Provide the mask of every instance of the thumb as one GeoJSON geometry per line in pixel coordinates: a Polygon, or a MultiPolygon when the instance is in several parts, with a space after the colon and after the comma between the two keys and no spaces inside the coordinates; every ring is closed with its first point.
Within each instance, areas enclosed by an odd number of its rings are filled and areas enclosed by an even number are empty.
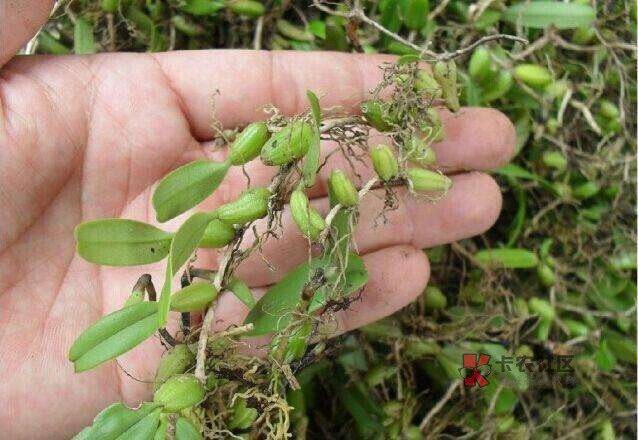
{"type": "Polygon", "coordinates": [[[52,8],[54,0],[0,0],[0,67],[10,60],[18,50],[32,38],[38,30],[47,19],[52,8]]]}

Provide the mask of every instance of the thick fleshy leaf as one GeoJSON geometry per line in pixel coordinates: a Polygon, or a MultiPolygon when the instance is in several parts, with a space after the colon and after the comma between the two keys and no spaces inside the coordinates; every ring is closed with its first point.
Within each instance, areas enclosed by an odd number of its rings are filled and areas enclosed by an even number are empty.
{"type": "Polygon", "coordinates": [[[112,266],[126,266],[147,264],[159,261],[165,257],[169,250],[172,238],[172,234],[161,230],[153,226],[139,221],[124,219],[101,219],[83,223],[77,226],[74,232],[79,255],[89,262],[112,266]]]}
{"type": "Polygon", "coordinates": [[[553,25],[560,29],[576,28],[590,25],[596,18],[595,10],[591,6],[574,3],[568,3],[556,1],[538,1],[536,2],[529,2],[519,3],[509,7],[502,16],[503,19],[514,24],[520,24],[526,27],[533,28],[544,28],[553,25]]]}
{"type": "Polygon", "coordinates": [[[233,277],[230,281],[227,286],[227,290],[231,291],[240,301],[250,309],[251,309],[255,306],[256,302],[248,285],[240,279],[233,277]]]}
{"type": "Polygon", "coordinates": [[[143,403],[139,409],[132,409],[127,407],[121,403],[116,403],[111,405],[99,413],[95,418],[92,425],[84,429],[74,437],[74,440],[115,440],[150,414],[161,405],[154,403],[143,403]]]}
{"type": "Polygon", "coordinates": [[[302,176],[305,186],[310,187],[315,183],[317,171],[319,166],[320,154],[320,138],[319,129],[321,122],[321,111],[318,98],[312,91],[307,91],[307,96],[310,103],[314,121],[313,128],[315,135],[312,143],[304,158],[304,162],[302,176]]]}
{"type": "Polygon", "coordinates": [[[152,201],[158,221],[164,222],[175,217],[200,203],[214,191],[223,180],[230,166],[227,162],[221,163],[205,160],[197,160],[176,169],[164,177],[154,192],[152,201]]]}
{"type": "Polygon", "coordinates": [[[87,21],[80,17],[76,17],[74,25],[74,52],[78,55],[91,54],[96,52],[96,46],[95,44],[92,25],[87,21]]]}
{"type": "Polygon", "coordinates": [[[511,248],[498,248],[496,249],[484,249],[474,254],[474,258],[481,263],[490,267],[514,269],[532,268],[538,265],[538,256],[533,252],[525,249],[511,248]]]}
{"type": "Polygon", "coordinates": [[[200,212],[194,214],[184,222],[175,234],[171,244],[167,266],[165,280],[160,297],[158,318],[160,327],[165,326],[170,308],[170,299],[172,288],[172,278],[188,260],[196,249],[204,234],[208,225],[214,218],[213,214],[200,212]]]}
{"type": "Polygon", "coordinates": [[[153,334],[157,329],[157,303],[150,302],[136,304],[112,313],[106,316],[83,332],[70,349],[69,358],[74,362],[75,372],[83,372],[91,369],[132,349],[153,334]]]}
{"type": "Polygon", "coordinates": [[[160,410],[156,410],[138,422],[117,438],[117,440],[153,440],[159,424],[161,412],[160,410]]]}
{"type": "Polygon", "coordinates": [[[108,338],[117,333],[157,312],[157,303],[151,302],[142,302],[124,308],[111,313],[105,316],[85,330],[75,341],[69,351],[69,360],[75,362],[82,356],[108,338]]]}
{"type": "MultiPolygon", "coordinates": [[[[251,335],[260,335],[270,333],[287,326],[292,318],[291,312],[295,309],[300,299],[303,288],[317,268],[323,269],[329,281],[333,280],[336,275],[335,267],[325,258],[318,258],[305,263],[292,270],[281,280],[270,288],[251,310],[245,321],[254,325],[251,335]]],[[[369,278],[362,259],[354,254],[349,254],[347,267],[339,289],[344,296],[354,292],[364,286],[369,278]]],[[[325,288],[320,288],[316,292],[309,306],[309,311],[316,311],[325,304],[327,292],[325,288]]]]}
{"type": "Polygon", "coordinates": [[[202,438],[200,433],[193,425],[190,421],[183,417],[179,417],[176,423],[175,428],[175,440],[201,440],[202,438]]]}

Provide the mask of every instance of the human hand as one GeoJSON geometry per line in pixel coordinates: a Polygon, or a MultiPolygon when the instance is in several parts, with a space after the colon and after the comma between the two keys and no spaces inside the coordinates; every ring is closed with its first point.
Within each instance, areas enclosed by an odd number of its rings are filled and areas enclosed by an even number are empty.
{"type": "MultiPolygon", "coordinates": [[[[155,54],[107,54],[84,57],[16,57],[0,70],[0,366],[3,373],[0,390],[6,404],[0,408],[0,438],[67,438],[85,426],[106,405],[121,399],[131,406],[150,396],[150,385],[134,381],[126,373],[143,380],[152,380],[162,347],[151,339],[117,361],[77,375],[67,357],[69,347],[79,333],[103,315],[120,308],[140,272],[138,268],[106,268],[87,263],[76,255],[72,229],[80,222],[103,217],[123,217],[156,224],[150,201],[154,184],[171,169],[202,156],[222,161],[226,151],[210,148],[213,93],[216,115],[225,127],[241,126],[264,116],[259,107],[272,102],[286,114],[300,113],[306,105],[305,90],[315,90],[324,107],[339,105],[353,112],[382,75],[377,66],[390,57],[340,54],[233,51],[196,51],[155,54]]],[[[390,314],[409,303],[423,291],[429,276],[428,260],[421,249],[482,233],[495,222],[502,204],[498,186],[489,176],[477,171],[503,165],[513,153],[514,129],[503,115],[491,109],[464,108],[457,115],[441,112],[447,138],[435,146],[439,165],[454,174],[452,188],[443,200],[433,204],[402,196],[398,210],[387,213],[388,222],[375,225],[375,218],[383,204],[382,198],[368,196],[362,207],[356,243],[371,276],[361,299],[337,317],[340,332],[352,329],[390,314]]],[[[237,274],[252,286],[258,298],[280,275],[306,259],[306,241],[288,219],[284,238],[267,243],[263,253],[278,271],[272,273],[259,257],[248,259],[237,274]]],[[[233,168],[218,191],[197,209],[211,209],[237,196],[247,185],[241,169],[233,168]]],[[[242,321],[248,311],[232,296],[222,295],[218,303],[216,329],[242,321]]],[[[340,156],[334,154],[320,174],[313,201],[323,212],[327,212],[326,181],[330,168],[346,168],[340,156]]],[[[254,161],[246,165],[252,184],[267,184],[275,171],[254,161]]],[[[216,252],[199,250],[198,264],[215,267],[216,252]]],[[[143,267],[156,280],[163,279],[163,263],[143,267]]],[[[373,173],[368,167],[357,166],[364,179],[373,173]]],[[[9,56],[0,52],[0,62],[9,56]]],[[[323,145],[324,155],[332,145],[323,145]]]]}

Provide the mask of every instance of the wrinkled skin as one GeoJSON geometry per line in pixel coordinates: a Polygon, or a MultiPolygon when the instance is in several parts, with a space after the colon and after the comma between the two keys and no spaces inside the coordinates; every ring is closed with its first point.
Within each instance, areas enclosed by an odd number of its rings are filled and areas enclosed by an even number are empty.
{"type": "MultiPolygon", "coordinates": [[[[79,259],[74,249],[73,228],[81,221],[103,217],[124,217],[155,223],[150,201],[153,185],[168,171],[198,157],[225,158],[226,151],[210,149],[212,96],[217,89],[216,114],[225,127],[239,126],[264,116],[259,107],[272,102],[289,115],[305,109],[305,90],[310,89],[322,97],[322,105],[354,109],[381,76],[376,66],[389,57],[326,53],[278,53],[235,51],[205,51],[156,54],[106,54],[83,57],[13,56],[47,17],[51,1],[36,0],[0,4],[0,145],[0,396],[0,439],[68,438],[91,421],[95,414],[115,400],[133,405],[150,397],[150,385],[130,379],[123,370],[142,380],[152,380],[162,348],[155,337],[119,359],[120,368],[113,361],[87,373],[75,374],[66,354],[76,335],[101,316],[120,307],[138,276],[146,272],[161,281],[163,263],[140,268],[102,268],[79,259]]],[[[478,171],[505,164],[513,152],[514,130],[505,117],[494,110],[465,108],[457,116],[442,112],[447,138],[435,147],[441,164],[449,171],[465,171],[455,174],[453,190],[437,204],[418,202],[402,193],[400,208],[388,215],[389,223],[373,226],[383,201],[370,195],[363,205],[357,241],[371,277],[361,300],[336,316],[335,331],[346,331],[385,316],[412,302],[423,290],[430,276],[427,258],[420,249],[482,233],[494,223],[502,206],[499,188],[489,176],[478,171]]],[[[257,296],[307,255],[306,243],[287,218],[284,239],[266,246],[266,255],[278,271],[270,272],[259,257],[251,258],[239,273],[253,288],[257,296]]],[[[246,185],[241,169],[234,168],[220,189],[199,209],[210,209],[237,195],[246,185]]],[[[215,329],[242,321],[247,310],[231,296],[221,295],[215,329]]],[[[256,161],[246,166],[255,183],[266,184],[273,172],[256,161]]],[[[326,213],[325,184],[328,168],[311,194],[314,206],[326,213]]],[[[214,267],[217,257],[214,252],[199,251],[197,265],[214,267]]],[[[328,163],[346,168],[338,157],[328,163]]],[[[370,168],[358,170],[370,177],[370,168]]],[[[176,221],[164,227],[174,230],[176,221]]]]}

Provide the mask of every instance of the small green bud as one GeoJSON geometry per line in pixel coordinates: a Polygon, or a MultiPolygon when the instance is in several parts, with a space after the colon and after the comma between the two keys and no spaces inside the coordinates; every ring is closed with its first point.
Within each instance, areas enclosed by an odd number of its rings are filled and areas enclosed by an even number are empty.
{"type": "Polygon", "coordinates": [[[562,322],[567,329],[569,333],[570,337],[587,336],[589,332],[589,328],[583,323],[579,321],[567,318],[563,319],[562,318],[562,322]]]}
{"type": "Polygon", "coordinates": [[[520,64],[514,68],[514,76],[520,80],[528,86],[542,88],[551,83],[553,79],[550,71],[543,66],[529,63],[531,64],[520,64]]]}
{"type": "Polygon", "coordinates": [[[429,286],[424,290],[425,304],[426,308],[431,309],[437,310],[444,309],[447,305],[447,299],[443,293],[438,287],[434,286],[429,286]]]}
{"type": "Polygon", "coordinates": [[[501,70],[494,81],[490,82],[490,84],[485,86],[485,90],[482,97],[485,102],[490,102],[500,98],[504,96],[511,88],[513,84],[513,79],[512,75],[509,71],[505,70],[501,70]]]}
{"type": "Polygon", "coordinates": [[[232,408],[232,417],[228,424],[228,428],[232,430],[241,430],[248,429],[258,417],[257,409],[248,407],[247,404],[246,399],[242,398],[236,398],[232,408]]]}
{"type": "Polygon", "coordinates": [[[561,127],[560,123],[557,118],[551,117],[549,117],[545,125],[548,132],[553,135],[557,133],[559,128],[561,127]]]}
{"type": "Polygon", "coordinates": [[[191,374],[181,374],[169,378],[155,393],[154,398],[154,402],[161,404],[164,408],[164,412],[177,412],[197,404],[203,400],[205,396],[205,391],[203,387],[195,376],[191,374]]]}
{"type": "Polygon", "coordinates": [[[539,247],[539,255],[542,260],[546,260],[550,255],[550,251],[555,241],[551,238],[545,238],[539,247]]]}
{"type": "Polygon", "coordinates": [[[510,415],[509,416],[505,416],[498,419],[496,425],[496,430],[498,433],[502,433],[511,432],[512,429],[516,423],[516,421],[514,417],[510,415]]]}
{"type": "Polygon", "coordinates": [[[255,188],[243,192],[238,199],[221,206],[215,211],[218,217],[221,221],[231,225],[242,225],[266,216],[268,212],[268,200],[271,195],[270,191],[266,188],[255,188]]]}
{"type": "Polygon", "coordinates": [[[293,40],[306,42],[310,42],[314,41],[314,35],[311,33],[294,25],[288,21],[283,19],[279,19],[276,23],[276,27],[278,32],[285,37],[293,40]]]}
{"type": "Polygon", "coordinates": [[[256,122],[249,125],[238,135],[230,149],[229,158],[232,165],[242,165],[256,158],[260,153],[262,148],[268,139],[269,135],[268,128],[264,122],[256,122]]]}
{"type": "Polygon", "coordinates": [[[232,226],[217,219],[213,219],[208,225],[204,233],[204,235],[198,246],[201,248],[220,248],[227,245],[235,238],[236,232],[232,226]]]}
{"type": "Polygon", "coordinates": [[[536,338],[541,341],[546,341],[549,339],[549,335],[552,325],[552,321],[544,318],[541,318],[536,329],[536,338]]]}
{"type": "Polygon", "coordinates": [[[248,17],[255,18],[262,16],[265,12],[265,8],[263,4],[257,1],[251,0],[238,0],[230,3],[228,8],[237,14],[248,17]]]}
{"type": "Polygon", "coordinates": [[[317,213],[315,209],[311,207],[308,199],[305,193],[301,190],[296,190],[291,194],[290,203],[291,213],[294,221],[304,236],[313,241],[317,239],[326,226],[324,219],[317,213]]]}
{"type": "Polygon", "coordinates": [[[218,295],[218,291],[212,283],[208,282],[196,282],[180,290],[173,295],[171,301],[171,310],[179,312],[192,312],[204,310],[208,304],[215,300],[218,295]]]}
{"type": "Polygon", "coordinates": [[[442,89],[438,82],[434,78],[433,76],[422,70],[418,70],[414,83],[414,87],[417,92],[421,92],[433,98],[437,99],[442,97],[443,93],[442,89]]]}
{"type": "Polygon", "coordinates": [[[440,85],[442,89],[444,99],[447,107],[454,112],[458,111],[460,107],[458,95],[457,69],[454,60],[448,61],[440,61],[436,62],[433,68],[433,75],[435,79],[440,85]]]}
{"type": "Polygon", "coordinates": [[[582,200],[590,198],[596,195],[600,190],[599,186],[594,182],[588,181],[578,185],[572,188],[572,195],[577,199],[582,200]]]}
{"type": "Polygon", "coordinates": [[[438,191],[448,191],[452,185],[452,182],[450,178],[440,173],[428,170],[417,168],[411,168],[407,170],[408,181],[413,190],[421,192],[438,191]]]}
{"type": "Polygon", "coordinates": [[[482,83],[491,78],[493,74],[493,64],[490,52],[486,47],[480,45],[473,53],[470,59],[468,70],[468,72],[471,78],[479,83],[482,83]]]}
{"type": "Polygon", "coordinates": [[[421,440],[425,438],[424,435],[419,427],[414,425],[411,425],[406,428],[403,433],[403,438],[406,440],[421,440]]]}
{"type": "Polygon", "coordinates": [[[608,119],[614,120],[620,118],[620,111],[617,105],[610,101],[602,98],[599,102],[600,114],[604,117],[608,119]]]}
{"type": "Polygon", "coordinates": [[[596,32],[594,27],[589,26],[587,27],[580,27],[574,30],[571,39],[572,42],[579,45],[585,45],[591,42],[596,36],[596,32]]]}
{"type": "Polygon", "coordinates": [[[529,310],[533,313],[538,315],[546,320],[551,321],[555,318],[556,312],[553,306],[547,301],[543,299],[535,297],[531,297],[528,301],[529,310]]]}
{"type": "Polygon", "coordinates": [[[597,427],[598,434],[596,438],[603,440],[616,440],[617,436],[615,435],[615,431],[612,423],[610,419],[606,419],[600,423],[597,427]]]}
{"type": "Polygon", "coordinates": [[[155,384],[154,386],[156,390],[168,379],[178,374],[184,373],[195,363],[195,357],[186,344],[178,344],[167,352],[165,356],[160,360],[155,377],[155,384]]]}
{"type": "Polygon", "coordinates": [[[541,159],[544,165],[554,168],[560,171],[564,171],[567,166],[567,160],[563,154],[559,151],[546,151],[542,153],[541,159]]]}
{"type": "Polygon", "coordinates": [[[358,193],[355,187],[343,171],[339,170],[333,170],[328,181],[330,190],[340,204],[345,207],[351,207],[356,205],[358,201],[358,193]]]}
{"type": "Polygon", "coordinates": [[[407,149],[408,151],[407,156],[410,161],[423,166],[428,166],[433,165],[436,161],[436,154],[433,149],[429,146],[427,142],[417,136],[412,136],[408,142],[407,149]]]}
{"type": "Polygon", "coordinates": [[[377,130],[383,132],[392,130],[392,124],[396,123],[396,118],[388,112],[387,105],[377,100],[369,100],[361,104],[361,109],[364,116],[368,123],[377,130]]]}
{"type": "Polygon", "coordinates": [[[399,169],[397,160],[391,148],[386,145],[378,145],[371,150],[370,154],[373,167],[382,182],[386,182],[397,176],[399,169]]]}
{"type": "Polygon", "coordinates": [[[261,159],[264,164],[272,166],[286,165],[301,158],[306,154],[310,147],[316,140],[316,135],[314,130],[308,123],[301,121],[295,121],[286,126],[278,132],[272,135],[270,139],[266,142],[261,151],[261,159]]]}
{"type": "Polygon", "coordinates": [[[572,194],[572,189],[568,184],[561,182],[554,182],[551,187],[558,197],[559,197],[564,200],[567,200],[571,198],[572,194]]]}
{"type": "Polygon", "coordinates": [[[537,266],[537,274],[542,284],[546,287],[550,287],[555,284],[556,278],[554,272],[548,265],[542,263],[537,266]]]}
{"type": "Polygon", "coordinates": [[[188,36],[192,37],[200,34],[203,32],[203,28],[195,24],[182,15],[174,15],[171,19],[171,23],[175,29],[188,36]]]}

